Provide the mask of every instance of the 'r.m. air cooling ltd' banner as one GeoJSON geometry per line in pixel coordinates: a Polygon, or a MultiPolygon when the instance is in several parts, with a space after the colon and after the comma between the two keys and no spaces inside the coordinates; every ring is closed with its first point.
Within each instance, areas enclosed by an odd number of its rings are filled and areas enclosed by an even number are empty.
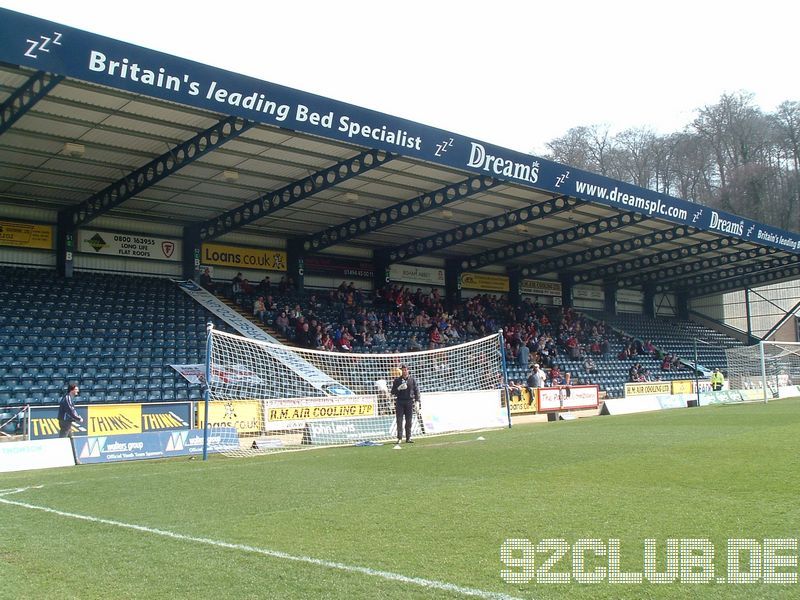
{"type": "Polygon", "coordinates": [[[357,396],[353,395],[341,397],[313,397],[293,399],[284,401],[268,401],[264,408],[264,426],[267,431],[304,428],[308,421],[372,417],[377,415],[377,397],[373,395],[357,396]]]}
{"type": "Polygon", "coordinates": [[[53,227],[48,225],[44,225],[29,223],[0,220],[0,246],[7,246],[34,249],[42,249],[49,250],[53,248],[53,227]]]}
{"type": "Polygon", "coordinates": [[[201,264],[245,269],[279,271],[287,271],[287,255],[284,250],[274,249],[262,249],[249,247],[233,246],[210,243],[202,243],[202,249],[201,264]]]}
{"type": "Polygon", "coordinates": [[[463,273],[461,276],[461,282],[462,288],[486,291],[505,292],[509,292],[509,277],[505,276],[480,273],[463,273]]]}
{"type": "Polygon", "coordinates": [[[670,381],[661,381],[657,382],[626,383],[624,387],[625,391],[624,392],[625,397],[634,396],[661,395],[670,395],[672,392],[672,385],[670,381]]]}

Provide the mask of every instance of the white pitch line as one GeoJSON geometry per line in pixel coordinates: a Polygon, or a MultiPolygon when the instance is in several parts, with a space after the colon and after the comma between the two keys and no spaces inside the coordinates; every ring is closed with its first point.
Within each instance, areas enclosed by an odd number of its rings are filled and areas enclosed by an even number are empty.
{"type": "Polygon", "coordinates": [[[0,503],[11,505],[84,521],[112,526],[147,533],[182,541],[191,542],[233,550],[251,553],[353,573],[358,573],[391,581],[409,584],[429,589],[440,590],[466,596],[482,598],[489,600],[522,600],[519,598],[501,593],[460,586],[444,582],[416,577],[405,576],[401,574],[304,556],[293,555],[280,551],[186,535],[170,531],[80,514],[67,512],[51,508],[8,499],[4,495],[26,491],[32,488],[18,488],[11,490],[3,490],[0,496],[0,503]]]}

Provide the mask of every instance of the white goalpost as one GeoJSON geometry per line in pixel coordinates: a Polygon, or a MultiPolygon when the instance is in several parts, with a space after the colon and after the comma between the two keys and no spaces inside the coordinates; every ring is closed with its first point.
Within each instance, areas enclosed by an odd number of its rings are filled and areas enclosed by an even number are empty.
{"type": "MultiPolygon", "coordinates": [[[[421,393],[421,409],[414,412],[411,434],[415,437],[510,426],[510,415],[504,394],[504,365],[502,337],[498,334],[446,348],[417,352],[385,354],[328,352],[290,347],[217,331],[211,328],[207,345],[208,449],[228,455],[239,456],[332,445],[357,444],[370,445],[397,439],[395,404],[390,392],[394,378],[400,375],[400,366],[405,364],[416,379],[421,393]]],[[[206,421],[206,405],[198,403],[198,425],[203,427],[206,421]]]]}
{"type": "Polygon", "coordinates": [[[726,349],[730,390],[740,390],[745,400],[760,400],[766,402],[770,399],[800,395],[800,343],[792,342],[773,342],[763,341],[758,344],[745,347],[726,349]]]}

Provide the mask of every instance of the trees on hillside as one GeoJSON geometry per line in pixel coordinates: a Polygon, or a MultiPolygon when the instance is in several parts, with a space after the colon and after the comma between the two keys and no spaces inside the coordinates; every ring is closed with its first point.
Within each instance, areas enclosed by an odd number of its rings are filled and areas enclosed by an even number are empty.
{"type": "Polygon", "coordinates": [[[681,132],[661,136],[645,128],[633,128],[611,135],[608,125],[577,126],[548,144],[549,158],[570,165],[674,196],[697,202],[791,230],[800,230],[800,101],[785,101],[771,114],[766,114],[755,105],[751,93],[724,94],[717,103],[698,109],[696,118],[681,132]]]}

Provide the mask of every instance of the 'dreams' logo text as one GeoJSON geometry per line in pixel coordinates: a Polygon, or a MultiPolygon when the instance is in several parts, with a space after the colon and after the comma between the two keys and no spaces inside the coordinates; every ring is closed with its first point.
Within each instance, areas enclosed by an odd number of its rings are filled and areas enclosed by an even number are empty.
{"type": "Polygon", "coordinates": [[[497,175],[501,175],[526,182],[534,183],[538,182],[539,166],[538,161],[534,161],[529,164],[514,161],[497,156],[487,154],[483,145],[475,142],[471,142],[471,150],[468,163],[468,167],[476,167],[497,175]]]}
{"type": "Polygon", "coordinates": [[[737,222],[721,219],[716,211],[712,211],[709,228],[717,230],[728,234],[742,236],[744,233],[744,222],[742,221],[737,222]]]}

